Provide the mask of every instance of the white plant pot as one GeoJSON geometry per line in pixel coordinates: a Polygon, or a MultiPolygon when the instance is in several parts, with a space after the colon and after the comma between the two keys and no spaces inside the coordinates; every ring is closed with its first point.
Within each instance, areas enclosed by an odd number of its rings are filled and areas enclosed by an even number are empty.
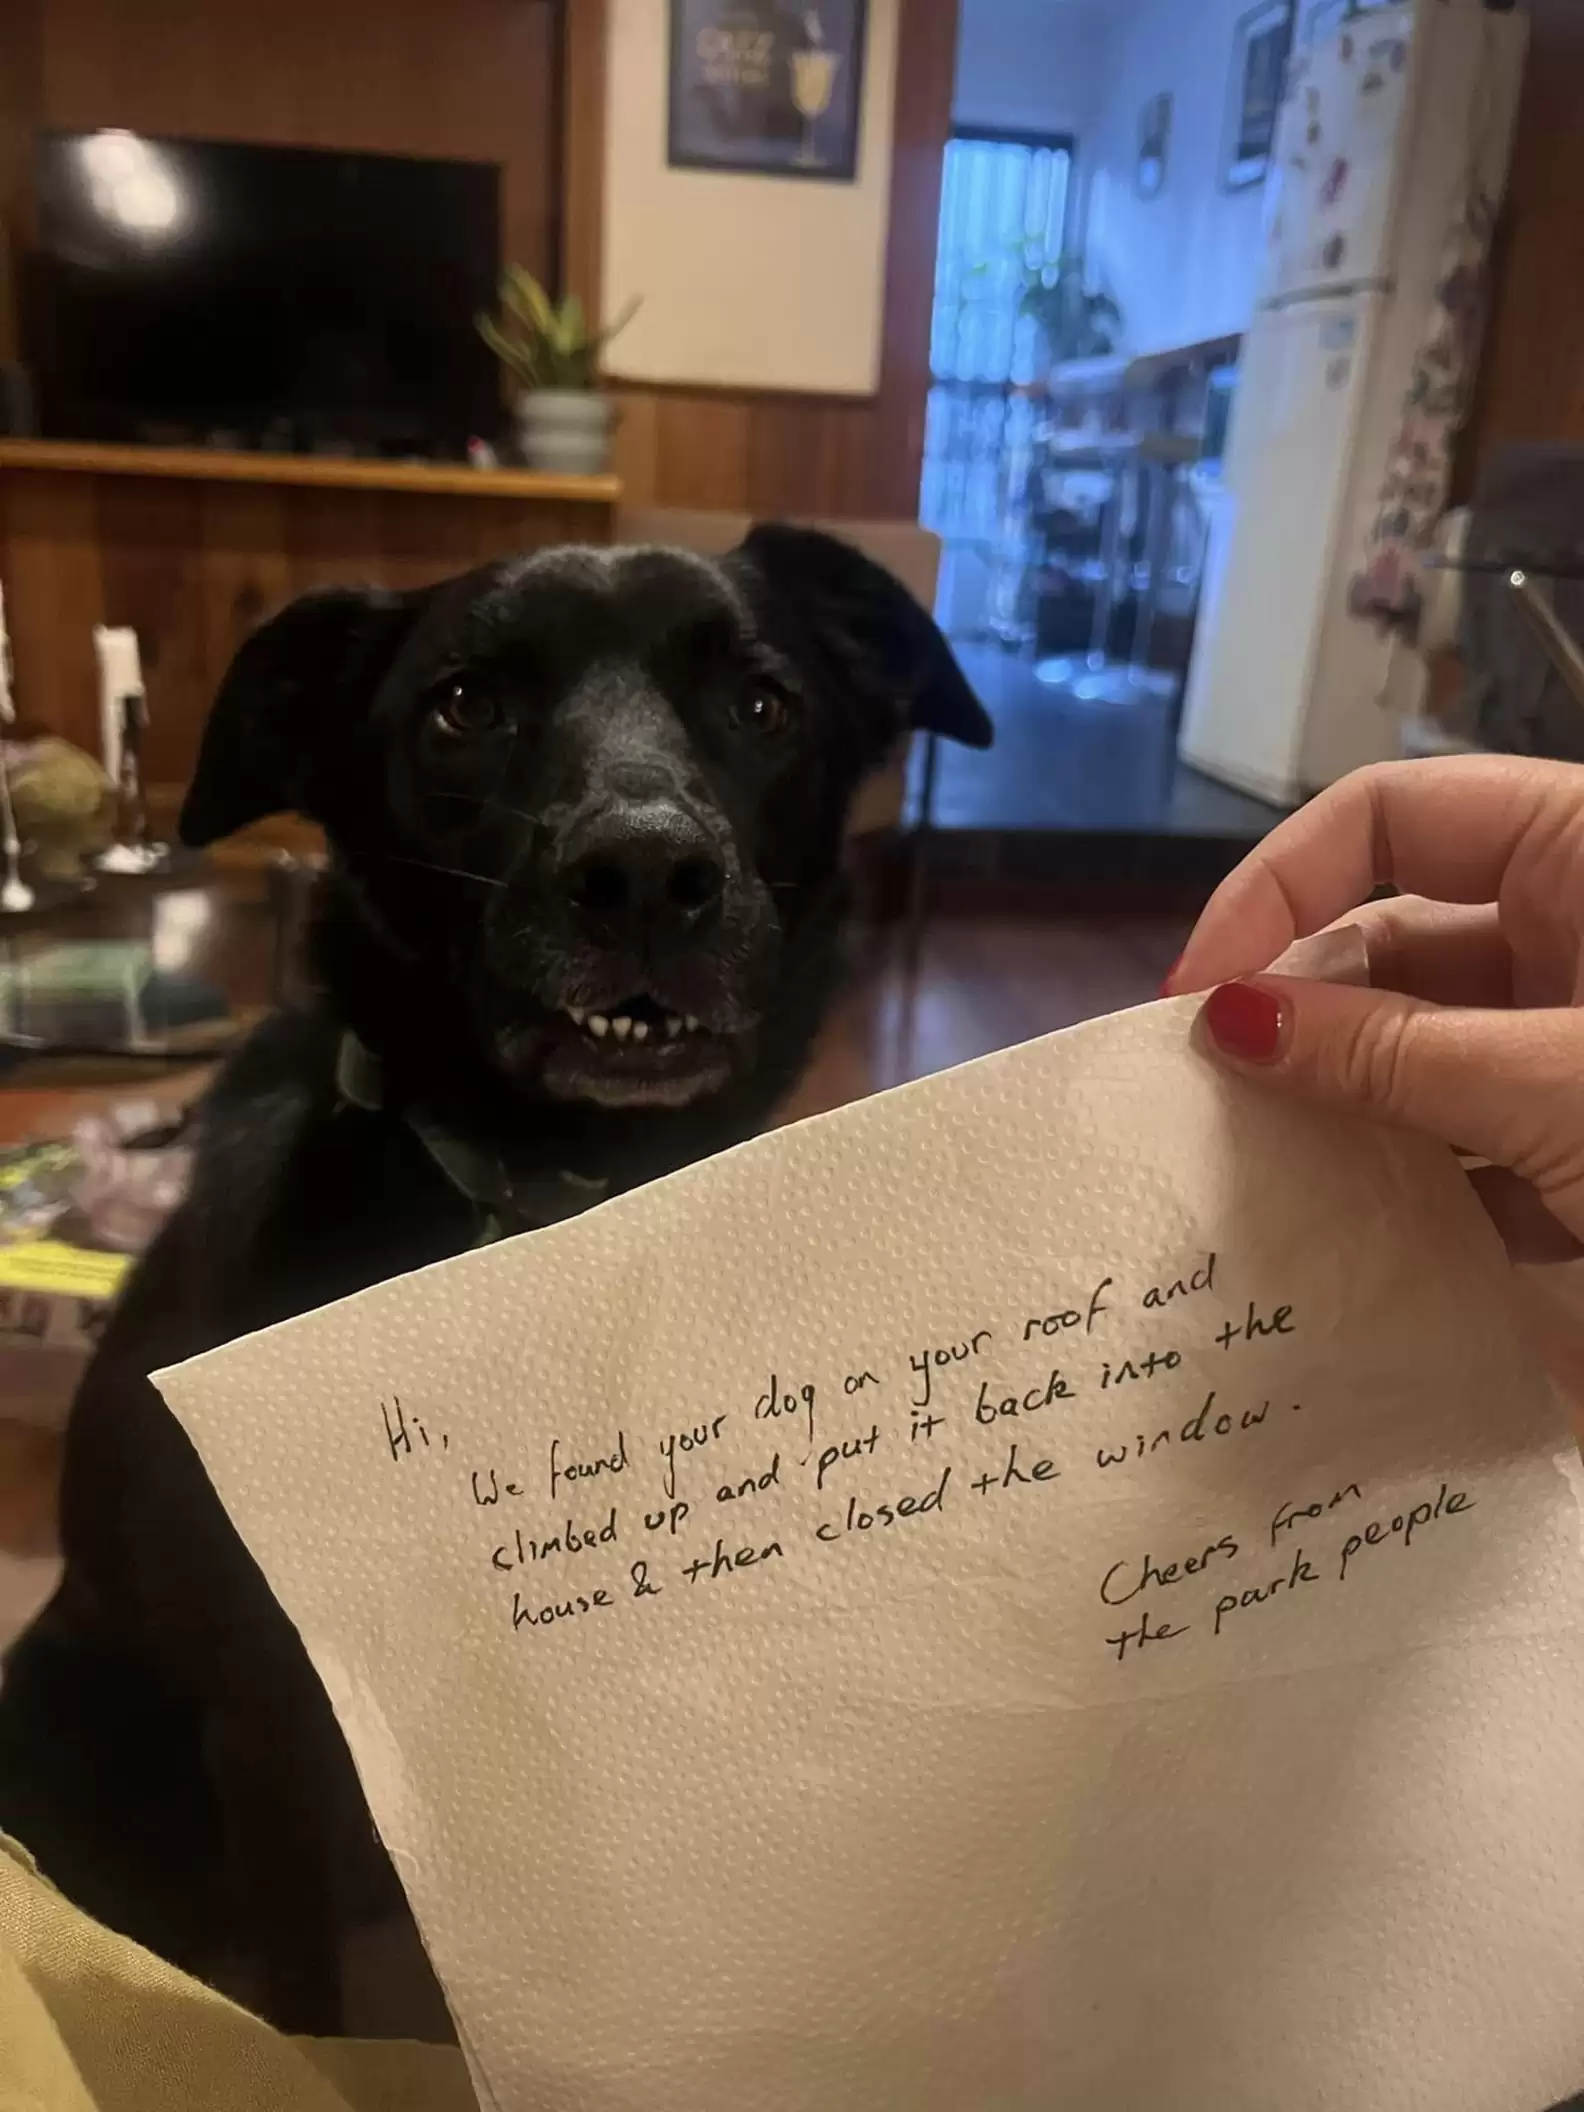
{"type": "Polygon", "coordinates": [[[595,390],[546,390],[522,391],[515,400],[519,439],[524,460],[530,469],[566,474],[600,474],[609,467],[613,406],[607,397],[595,390]]]}

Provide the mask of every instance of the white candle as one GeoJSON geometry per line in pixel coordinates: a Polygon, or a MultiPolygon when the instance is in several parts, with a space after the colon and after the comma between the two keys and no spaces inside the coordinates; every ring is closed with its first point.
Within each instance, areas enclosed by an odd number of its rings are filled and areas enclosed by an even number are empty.
{"type": "Polygon", "coordinates": [[[0,725],[11,725],[15,718],[12,665],[9,636],[6,622],[3,584],[0,584],[0,725]]]}
{"type": "Polygon", "coordinates": [[[102,759],[112,783],[120,783],[122,731],[121,703],[127,696],[143,696],[144,690],[137,636],[131,627],[94,626],[94,640],[99,666],[102,759]]]}

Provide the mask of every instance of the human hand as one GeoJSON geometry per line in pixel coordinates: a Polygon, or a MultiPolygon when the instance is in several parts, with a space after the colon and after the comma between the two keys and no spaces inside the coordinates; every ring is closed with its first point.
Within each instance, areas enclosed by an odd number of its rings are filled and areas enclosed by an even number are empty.
{"type": "Polygon", "coordinates": [[[1215,892],[1164,989],[1169,996],[1209,990],[1201,1020],[1208,1043],[1243,1074],[1287,1091],[1423,1131],[1488,1164],[1472,1176],[1516,1259],[1570,1259],[1584,1248],[1584,767],[1518,758],[1468,757],[1381,765],[1344,779],[1280,825],[1215,892]],[[1358,988],[1264,974],[1290,944],[1339,922],[1363,938],[1371,987],[1358,988]],[[1405,890],[1402,898],[1370,904],[1366,898],[1383,883],[1405,890]]]}

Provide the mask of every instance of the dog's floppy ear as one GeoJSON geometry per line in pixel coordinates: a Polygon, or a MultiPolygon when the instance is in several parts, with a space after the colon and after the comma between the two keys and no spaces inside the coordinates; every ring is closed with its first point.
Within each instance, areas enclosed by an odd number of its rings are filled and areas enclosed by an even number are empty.
{"type": "Polygon", "coordinates": [[[824,532],[781,524],[760,524],[753,528],[730,562],[749,567],[790,615],[838,684],[857,691],[862,702],[879,716],[880,753],[907,727],[936,733],[973,747],[987,748],[993,740],[992,721],[962,673],[935,622],[894,576],[846,542],[824,532]]]}
{"type": "Polygon", "coordinates": [[[269,815],[290,810],[326,822],[366,709],[425,597],[367,588],[330,588],[304,595],[263,624],[242,644],[224,677],[205,726],[197,766],[182,809],[178,828],[183,841],[197,849],[269,815]]]}

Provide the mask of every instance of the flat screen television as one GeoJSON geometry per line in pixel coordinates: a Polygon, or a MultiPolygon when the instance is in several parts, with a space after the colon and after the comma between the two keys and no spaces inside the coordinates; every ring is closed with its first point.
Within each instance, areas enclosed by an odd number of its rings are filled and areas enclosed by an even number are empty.
{"type": "Polygon", "coordinates": [[[43,431],[53,437],[403,456],[459,456],[470,435],[493,436],[501,418],[498,368],[474,329],[475,312],[491,303],[500,261],[498,166],[299,148],[144,137],[124,131],[41,135],[36,164],[36,230],[24,308],[27,358],[35,373],[43,431]]]}

